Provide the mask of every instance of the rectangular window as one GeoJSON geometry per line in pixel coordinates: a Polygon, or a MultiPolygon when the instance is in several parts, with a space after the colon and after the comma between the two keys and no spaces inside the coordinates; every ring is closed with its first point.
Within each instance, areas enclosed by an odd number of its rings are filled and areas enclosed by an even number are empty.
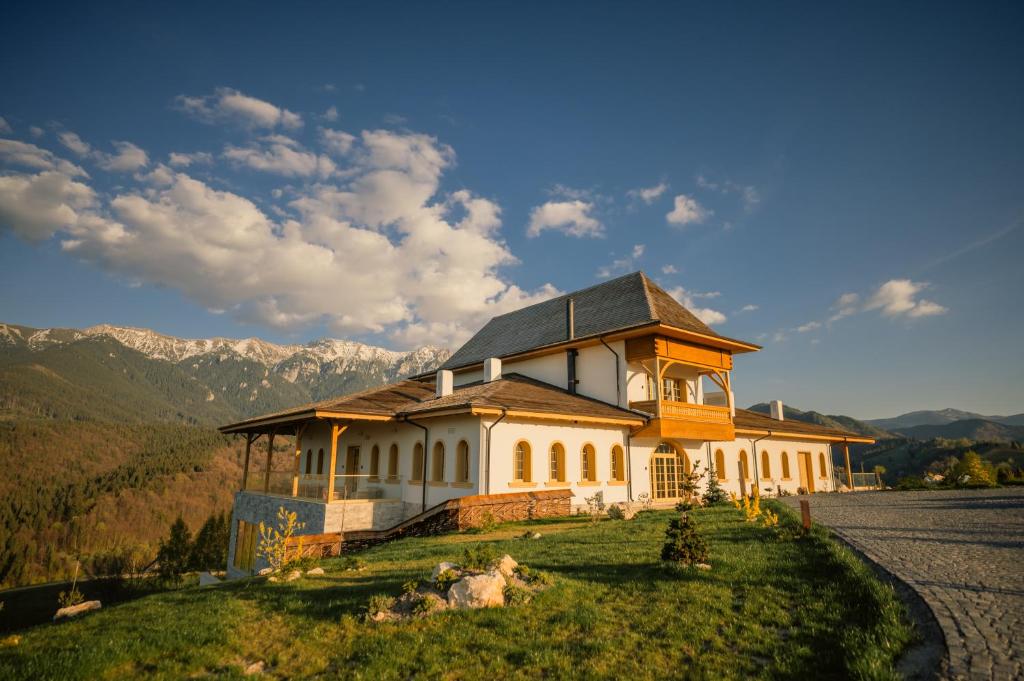
{"type": "Polygon", "coordinates": [[[680,381],[677,379],[667,377],[663,379],[663,399],[669,401],[682,401],[681,398],[680,381]]]}

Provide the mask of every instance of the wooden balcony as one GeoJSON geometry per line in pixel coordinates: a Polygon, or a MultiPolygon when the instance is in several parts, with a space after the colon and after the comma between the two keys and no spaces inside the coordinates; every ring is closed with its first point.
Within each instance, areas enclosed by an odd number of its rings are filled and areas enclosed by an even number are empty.
{"type": "Polygon", "coordinates": [[[732,441],[735,435],[730,409],[726,407],[662,400],[630,401],[630,408],[650,413],[655,417],[637,436],[683,439],[721,441],[732,441]]]}

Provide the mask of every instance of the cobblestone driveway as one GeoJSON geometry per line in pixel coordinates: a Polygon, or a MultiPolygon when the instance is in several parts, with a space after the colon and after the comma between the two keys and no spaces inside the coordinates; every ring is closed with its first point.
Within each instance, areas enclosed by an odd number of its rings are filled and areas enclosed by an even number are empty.
{"type": "MultiPolygon", "coordinates": [[[[813,495],[809,497],[813,521],[826,525],[874,561],[911,586],[931,608],[943,632],[949,652],[947,676],[959,679],[1024,679],[1024,540],[1024,487],[989,490],[900,492],[813,495]]],[[[784,500],[797,508],[797,497],[784,500]]]]}

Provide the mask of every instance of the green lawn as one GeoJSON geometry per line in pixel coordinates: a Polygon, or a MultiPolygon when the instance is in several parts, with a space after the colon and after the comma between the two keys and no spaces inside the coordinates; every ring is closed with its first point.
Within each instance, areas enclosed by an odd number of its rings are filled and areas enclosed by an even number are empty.
{"type": "Polygon", "coordinates": [[[213,675],[239,678],[245,665],[262,660],[270,677],[418,678],[488,679],[552,677],[705,678],[789,677],[892,678],[894,659],[912,636],[892,589],[879,583],[867,568],[818,528],[808,537],[779,540],[772,531],[746,522],[731,506],[695,511],[695,518],[710,542],[712,571],[667,572],[658,561],[664,530],[673,512],[644,513],[632,521],[604,521],[594,524],[579,518],[508,524],[486,534],[461,534],[399,541],[362,553],[369,566],[362,572],[341,572],[338,560],[323,561],[328,575],[279,585],[247,580],[214,587],[187,589],[141,598],[62,625],[44,625],[24,632],[20,645],[0,650],[0,679],[176,678],[213,675]],[[554,574],[557,583],[524,607],[452,612],[398,624],[365,624],[360,614],[372,593],[399,594],[405,581],[426,576],[440,560],[458,560],[465,546],[489,541],[521,562],[554,574]],[[527,526],[544,534],[540,540],[515,539],[527,526]]]}

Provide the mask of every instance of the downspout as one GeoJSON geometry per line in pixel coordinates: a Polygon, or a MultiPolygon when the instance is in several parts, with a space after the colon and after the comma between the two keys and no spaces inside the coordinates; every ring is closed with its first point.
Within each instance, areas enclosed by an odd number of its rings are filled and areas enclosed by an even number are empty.
{"type": "Polygon", "coordinates": [[[485,469],[485,489],[484,494],[490,494],[490,472],[491,450],[491,431],[493,427],[506,418],[507,410],[503,409],[500,417],[488,426],[485,426],[486,432],[485,440],[486,444],[485,469]]]}
{"type": "Polygon", "coordinates": [[[412,420],[406,416],[402,419],[411,425],[421,428],[424,432],[424,442],[421,477],[422,496],[421,503],[422,505],[421,512],[426,510],[427,486],[428,441],[429,433],[429,429],[425,426],[412,420]]]}
{"type": "Polygon", "coordinates": [[[599,341],[615,356],[615,366],[616,388],[616,405],[621,407],[622,405],[621,399],[620,364],[620,357],[618,353],[606,343],[603,337],[599,337],[599,341]]]}
{"type": "Polygon", "coordinates": [[[753,440],[749,440],[751,444],[754,467],[754,486],[758,489],[758,496],[760,493],[759,461],[756,448],[756,444],[764,439],[771,437],[772,432],[768,429],[768,434],[759,438],[753,440]]]}
{"type": "Polygon", "coordinates": [[[631,445],[632,429],[628,427],[626,438],[626,461],[625,463],[627,475],[627,497],[629,502],[633,502],[632,485],[631,454],[631,445]]]}

